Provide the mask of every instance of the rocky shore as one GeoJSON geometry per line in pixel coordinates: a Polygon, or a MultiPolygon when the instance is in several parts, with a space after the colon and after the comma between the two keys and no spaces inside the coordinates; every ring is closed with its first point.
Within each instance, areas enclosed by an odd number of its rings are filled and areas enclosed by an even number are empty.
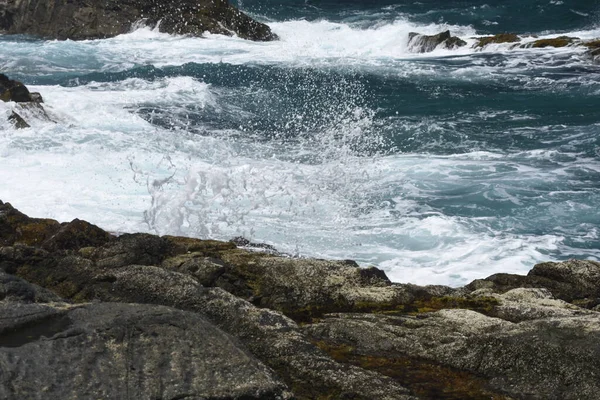
{"type": "Polygon", "coordinates": [[[105,1],[71,0],[0,0],[0,33],[13,34],[27,34],[49,39],[70,40],[98,39],[112,37],[129,32],[137,22],[157,27],[161,32],[199,36],[206,32],[229,35],[236,35],[242,38],[257,41],[268,41],[277,39],[268,26],[254,20],[231,5],[225,0],[173,0],[169,1],[149,0],[109,0],[105,1]]]}
{"type": "Polygon", "coordinates": [[[359,268],[355,262],[291,258],[271,250],[260,252],[237,246],[250,244],[245,241],[226,242],[144,234],[111,235],[100,228],[77,219],[67,223],[29,217],[0,200],[0,398],[13,399],[399,399],[596,399],[600,384],[600,263],[579,260],[536,265],[527,276],[497,274],[460,288],[392,283],[378,268],[359,268]]]}

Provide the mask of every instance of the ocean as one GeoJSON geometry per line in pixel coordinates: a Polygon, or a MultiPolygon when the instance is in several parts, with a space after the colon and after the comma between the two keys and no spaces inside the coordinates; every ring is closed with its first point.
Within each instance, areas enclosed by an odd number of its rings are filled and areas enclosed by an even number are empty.
{"type": "Polygon", "coordinates": [[[565,35],[587,39],[600,38],[600,3],[586,0],[497,0],[343,1],[239,0],[235,5],[271,27],[281,40],[274,42],[254,42],[218,35],[195,38],[160,33],[156,27],[139,25],[129,33],[111,39],[82,41],[49,41],[23,36],[0,36],[0,71],[42,93],[49,118],[29,115],[30,129],[17,130],[4,121],[16,104],[0,103],[0,197],[28,215],[61,220],[84,219],[112,232],[145,232],[227,240],[239,236],[270,244],[289,255],[355,260],[364,266],[374,265],[384,270],[393,281],[458,286],[498,272],[525,273],[538,262],[574,258],[600,260],[600,68],[584,56],[584,47],[513,49],[511,44],[493,44],[482,49],[473,48],[478,36],[509,32],[522,36],[524,42],[565,35]],[[408,46],[408,32],[435,34],[448,29],[469,44],[459,49],[417,53],[408,46]]]}

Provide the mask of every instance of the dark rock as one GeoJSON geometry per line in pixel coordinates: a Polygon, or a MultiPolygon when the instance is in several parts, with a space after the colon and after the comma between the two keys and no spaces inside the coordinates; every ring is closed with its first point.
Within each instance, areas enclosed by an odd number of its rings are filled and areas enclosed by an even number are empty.
{"type": "Polygon", "coordinates": [[[100,268],[118,268],[124,266],[133,264],[150,265],[158,265],[169,255],[170,249],[169,242],[163,238],[148,234],[123,234],[104,246],[97,249],[90,256],[100,268]]]}
{"type": "Polygon", "coordinates": [[[177,0],[166,2],[155,0],[110,0],[99,2],[91,2],[83,0],[17,0],[0,3],[0,31],[10,34],[29,34],[58,40],[69,39],[75,40],[105,38],[129,32],[133,25],[140,20],[151,25],[158,25],[161,32],[199,36],[206,31],[213,33],[229,35],[235,34],[244,39],[263,41],[276,40],[276,36],[267,25],[257,22],[230,5],[224,0],[177,0]]]}
{"type": "Polygon", "coordinates": [[[15,209],[8,203],[2,203],[0,200],[0,246],[4,246],[19,243],[30,245],[41,245],[44,241],[48,239],[60,229],[60,224],[56,221],[49,219],[45,219],[31,218],[15,209]]]}
{"type": "Polygon", "coordinates": [[[37,103],[42,103],[44,102],[42,97],[40,93],[38,92],[30,92],[30,101],[37,103]]]}
{"type": "Polygon", "coordinates": [[[32,284],[24,280],[1,271],[0,272],[0,301],[16,301],[26,303],[38,303],[61,302],[65,301],[52,292],[48,290],[32,284]]]}
{"type": "Polygon", "coordinates": [[[466,42],[459,38],[451,35],[449,29],[448,31],[442,32],[436,35],[423,35],[414,32],[410,32],[409,35],[408,45],[411,50],[422,53],[426,52],[430,52],[440,46],[447,49],[453,49],[459,47],[465,46],[466,42]]]}
{"type": "Polygon", "coordinates": [[[10,122],[18,129],[22,129],[29,128],[30,126],[20,115],[13,111],[9,117],[8,120],[10,122]]]}
{"type": "Polygon", "coordinates": [[[509,33],[503,33],[492,36],[480,37],[474,47],[484,47],[490,44],[513,43],[521,41],[520,37],[515,34],[509,33]]]}
{"type": "Polygon", "coordinates": [[[50,251],[59,250],[75,250],[86,247],[96,247],[101,246],[109,242],[112,238],[110,234],[98,227],[85,221],[75,219],[71,222],[66,224],[61,224],[61,228],[53,235],[42,244],[43,248],[50,251]]]}
{"type": "MultiPolygon", "coordinates": [[[[0,99],[6,102],[10,101],[19,102],[28,102],[33,101],[30,93],[26,86],[22,83],[18,81],[10,80],[5,74],[0,74],[0,99]]],[[[42,98],[37,92],[35,98],[42,98]]]]}
{"type": "Polygon", "coordinates": [[[81,306],[24,304],[0,302],[0,349],[0,398],[10,399],[25,398],[29,399],[120,398],[143,399],[155,398],[238,399],[283,399],[291,397],[285,386],[273,376],[272,372],[240,346],[237,341],[196,314],[159,306],[124,304],[92,304],[81,306]]]}

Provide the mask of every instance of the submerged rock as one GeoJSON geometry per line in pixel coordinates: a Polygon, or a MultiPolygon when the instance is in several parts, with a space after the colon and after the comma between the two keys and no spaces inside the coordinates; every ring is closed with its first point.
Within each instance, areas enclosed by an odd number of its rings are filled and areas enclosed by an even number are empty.
{"type": "Polygon", "coordinates": [[[512,43],[519,42],[521,39],[516,34],[508,33],[503,33],[492,36],[480,37],[474,47],[484,47],[490,44],[512,43]]]}
{"type": "Polygon", "coordinates": [[[129,32],[135,24],[140,21],[154,26],[158,24],[161,32],[199,36],[206,32],[230,35],[236,35],[242,38],[259,41],[269,41],[277,38],[267,25],[257,22],[231,5],[225,0],[175,0],[166,2],[155,0],[110,0],[106,1],[62,0],[16,0],[0,2],[0,32],[11,34],[29,34],[52,39],[69,39],[76,40],[106,38],[129,32]]]}
{"type": "Polygon", "coordinates": [[[575,37],[561,36],[560,37],[547,39],[539,39],[532,42],[521,45],[522,48],[539,48],[554,47],[558,48],[567,46],[572,45],[580,41],[580,39],[575,37]]]}
{"type": "Polygon", "coordinates": [[[435,35],[424,35],[410,31],[409,36],[408,45],[411,50],[422,53],[431,52],[439,46],[446,49],[452,49],[464,46],[468,43],[453,35],[452,37],[449,30],[435,35]]]}

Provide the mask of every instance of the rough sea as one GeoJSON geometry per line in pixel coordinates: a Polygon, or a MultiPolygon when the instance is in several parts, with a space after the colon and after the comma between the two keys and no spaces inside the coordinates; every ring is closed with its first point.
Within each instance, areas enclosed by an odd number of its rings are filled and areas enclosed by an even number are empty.
{"type": "Polygon", "coordinates": [[[345,1],[238,0],[238,7],[269,26],[282,40],[265,44],[217,35],[195,38],[160,34],[156,27],[138,26],[131,33],[100,41],[49,41],[21,36],[0,36],[0,71],[42,93],[51,122],[30,115],[30,129],[16,130],[5,121],[15,103],[0,103],[0,198],[29,215],[60,220],[85,219],[113,232],[146,232],[228,240],[241,235],[293,255],[348,259],[382,268],[393,281],[457,286],[497,272],[525,273],[537,262],[573,258],[600,260],[600,67],[584,57],[584,48],[511,49],[508,43],[473,50],[476,36],[508,32],[541,38],[568,35],[585,39],[600,38],[600,2],[585,0],[496,0],[345,1]],[[470,44],[463,49],[413,53],[407,46],[409,31],[432,35],[447,29],[470,44]]]}

